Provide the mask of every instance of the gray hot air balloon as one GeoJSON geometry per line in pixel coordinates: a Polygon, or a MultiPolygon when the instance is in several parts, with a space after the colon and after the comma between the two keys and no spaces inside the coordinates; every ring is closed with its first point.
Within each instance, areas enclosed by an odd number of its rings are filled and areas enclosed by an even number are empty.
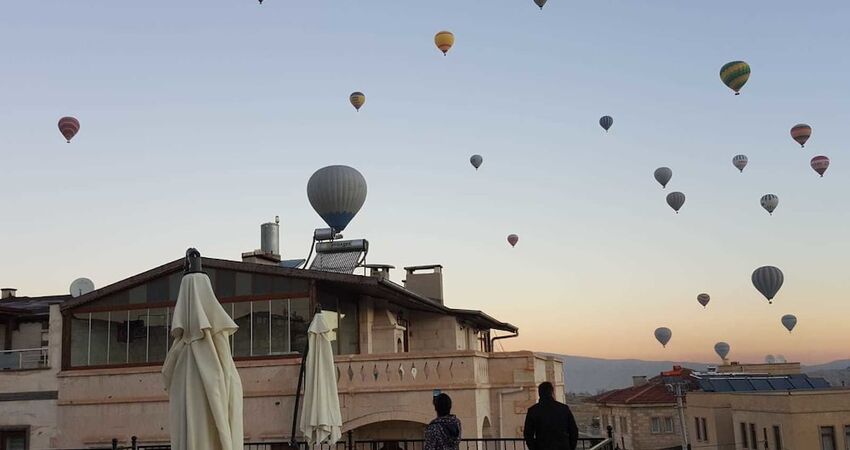
{"type": "Polygon", "coordinates": [[[740,154],[733,157],[732,162],[735,167],[739,169],[740,172],[743,172],[744,169],[748,163],[748,158],[746,155],[740,154]]]}
{"type": "Polygon", "coordinates": [[[706,293],[702,293],[697,296],[697,298],[698,302],[704,307],[706,307],[710,300],[710,295],[706,293]]]}
{"type": "Polygon", "coordinates": [[[542,10],[544,5],[545,5],[547,0],[534,0],[534,3],[542,10]]]}
{"type": "Polygon", "coordinates": [[[662,346],[666,347],[666,345],[670,340],[672,336],[672,332],[669,328],[663,327],[658,327],[654,333],[655,337],[662,346]]]}
{"type": "Polygon", "coordinates": [[[341,165],[323,167],[315,172],[310,178],[307,185],[307,192],[309,201],[314,209],[328,225],[337,231],[343,231],[349,223],[361,208],[365,201],[367,193],[367,187],[366,180],[360,172],[353,168],[341,165]]]}
{"type": "Polygon", "coordinates": [[[715,344],[714,349],[717,354],[717,355],[721,357],[721,359],[725,360],[730,350],[730,346],[728,343],[724,342],[719,342],[715,344]]]}
{"type": "Polygon", "coordinates": [[[764,266],[756,269],[751,276],[752,282],[756,289],[766,297],[770,303],[781,287],[784,281],[784,276],[782,272],[779,268],[772,266],[764,266]]]}
{"type": "Polygon", "coordinates": [[[678,192],[672,192],[667,195],[666,200],[669,206],[678,214],[679,209],[682,207],[685,202],[685,196],[683,193],[676,191],[678,192]]]}
{"type": "Polygon", "coordinates": [[[767,354],[765,357],[765,362],[768,364],[774,364],[776,361],[776,357],[772,354],[767,354]]]}
{"type": "Polygon", "coordinates": [[[480,167],[483,162],[483,157],[477,154],[470,156],[470,162],[476,170],[480,167]]]}
{"type": "Polygon", "coordinates": [[[793,330],[797,323],[797,317],[791,314],[787,314],[787,315],[782,316],[781,321],[782,325],[789,331],[789,333],[793,330]]]}
{"type": "Polygon", "coordinates": [[[766,194],[760,198],[760,202],[761,206],[771,215],[778,205],[778,197],[774,194],[766,194]]]}
{"type": "Polygon", "coordinates": [[[666,188],[666,184],[669,182],[672,177],[672,170],[667,167],[659,167],[654,172],[654,177],[658,183],[662,185],[662,188],[666,188]]]}

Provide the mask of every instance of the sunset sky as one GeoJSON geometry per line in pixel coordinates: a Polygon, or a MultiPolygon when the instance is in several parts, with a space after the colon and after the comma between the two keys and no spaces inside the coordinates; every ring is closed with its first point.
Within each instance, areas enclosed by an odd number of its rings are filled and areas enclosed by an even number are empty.
{"type": "Polygon", "coordinates": [[[281,216],[283,257],[306,258],[312,229],[324,225],[306,200],[305,185],[313,171],[328,164],[349,164],[364,173],[369,189],[367,201],[344,235],[370,240],[369,262],[395,264],[394,281],[401,282],[404,265],[443,263],[448,306],[481,310],[520,327],[521,338],[503,341],[505,350],[527,349],[596,357],[716,361],[713,344],[722,339],[731,345],[730,359],[756,362],[769,353],[810,364],[850,357],[848,315],[850,83],[848,1],[806,3],[786,1],[638,2],[550,0],[542,12],[530,0],[305,2],[282,0],[204,0],[124,2],[43,0],[0,4],[0,214],[0,285],[19,288],[19,295],[65,294],[72,279],[87,275],[100,287],[181,257],[188,245],[208,256],[231,259],[259,246],[259,223],[281,216]],[[771,306],[751,285],[750,273],[763,264],[782,268],[786,283],[771,306]],[[722,84],[717,73],[724,63],[741,58],[752,66],[751,78],[738,97],[722,84]],[[78,117],[82,129],[70,145],[61,138],[55,123],[64,114],[78,117]],[[815,132],[804,150],[790,138],[789,128],[800,121],[811,124],[815,132]],[[446,58],[433,46],[434,33],[453,30],[457,42],[446,58]],[[688,197],[678,216],[665,204],[665,194],[678,189],[688,197]],[[823,179],[809,168],[810,158],[823,153],[833,162],[823,179]],[[653,169],[669,165],[675,175],[665,191],[653,180],[653,169]],[[771,218],[758,204],[763,193],[779,195],[779,206],[771,218]],[[652,337],[658,325],[673,329],[673,339],[665,350],[652,337]],[[790,335],[778,321],[786,312],[798,315],[798,327],[790,335]],[[368,97],[359,114],[347,103],[352,90],[368,97]],[[730,162],[740,152],[750,157],[743,175],[730,162]],[[598,126],[600,115],[615,118],[609,134],[598,126]],[[467,161],[474,152],[485,158],[477,173],[467,161]],[[695,300],[701,291],[713,297],[705,311],[695,300]],[[505,242],[509,232],[521,237],[515,249],[505,242]]]}

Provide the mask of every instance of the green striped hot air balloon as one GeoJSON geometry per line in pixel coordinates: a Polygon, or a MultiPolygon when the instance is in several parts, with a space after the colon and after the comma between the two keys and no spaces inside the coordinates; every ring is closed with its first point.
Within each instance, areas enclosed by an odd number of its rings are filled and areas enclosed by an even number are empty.
{"type": "Polygon", "coordinates": [[[734,61],[723,65],[720,71],[720,78],[724,84],[735,92],[735,95],[739,95],[739,91],[747,82],[751,72],[750,67],[745,61],[734,61]]]}

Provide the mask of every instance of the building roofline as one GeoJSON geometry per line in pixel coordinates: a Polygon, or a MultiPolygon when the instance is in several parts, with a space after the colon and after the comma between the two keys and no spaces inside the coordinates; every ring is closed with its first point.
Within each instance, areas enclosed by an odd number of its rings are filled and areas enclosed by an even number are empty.
{"type": "MultiPolygon", "coordinates": [[[[390,280],[360,275],[335,273],[305,269],[296,269],[279,266],[202,257],[203,268],[226,269],[252,273],[283,276],[295,278],[374,287],[393,295],[400,296],[431,312],[471,318],[478,324],[504,331],[516,332],[518,328],[508,323],[501,322],[480,311],[468,310],[457,310],[447,307],[440,303],[406,289],[390,280]]],[[[95,301],[113,293],[137,286],[156,278],[172,274],[183,269],[184,259],[180,258],[149,270],[111,284],[69,301],[65,301],[61,308],[63,312],[95,301]]]]}

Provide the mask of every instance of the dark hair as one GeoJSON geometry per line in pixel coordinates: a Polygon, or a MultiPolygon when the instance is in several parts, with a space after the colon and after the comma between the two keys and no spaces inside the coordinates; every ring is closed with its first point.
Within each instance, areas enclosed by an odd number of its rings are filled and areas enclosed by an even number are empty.
{"type": "Polygon", "coordinates": [[[549,382],[542,382],[538,387],[538,393],[540,398],[542,399],[546,398],[550,399],[554,398],[554,386],[549,382]]]}
{"type": "Polygon", "coordinates": [[[452,406],[452,400],[446,393],[442,393],[435,397],[434,398],[434,406],[438,416],[442,417],[450,414],[452,406]]]}

